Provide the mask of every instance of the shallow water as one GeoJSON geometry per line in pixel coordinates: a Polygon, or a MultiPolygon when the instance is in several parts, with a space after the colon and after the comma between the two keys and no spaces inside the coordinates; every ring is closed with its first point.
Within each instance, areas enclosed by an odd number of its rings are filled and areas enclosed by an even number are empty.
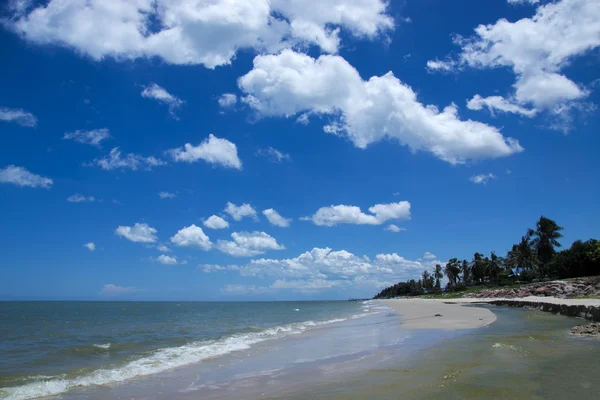
{"type": "Polygon", "coordinates": [[[359,302],[192,303],[156,302],[0,302],[1,327],[0,336],[0,398],[26,399],[69,392],[73,389],[118,383],[143,376],[152,376],[159,373],[250,348],[259,343],[304,332],[358,315],[370,314],[369,307],[359,302]]]}
{"type": "Polygon", "coordinates": [[[442,342],[418,352],[418,356],[410,359],[397,359],[382,364],[380,368],[374,368],[359,376],[349,376],[344,380],[304,389],[280,398],[294,399],[398,399],[597,399],[600,395],[600,340],[574,338],[569,333],[569,328],[585,321],[534,311],[497,307],[489,307],[499,317],[494,324],[442,342]]]}

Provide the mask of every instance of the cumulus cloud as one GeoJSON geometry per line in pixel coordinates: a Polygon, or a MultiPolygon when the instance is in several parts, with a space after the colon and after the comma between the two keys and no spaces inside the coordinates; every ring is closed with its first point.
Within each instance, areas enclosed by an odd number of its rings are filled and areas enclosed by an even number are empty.
{"type": "Polygon", "coordinates": [[[410,220],[410,212],[411,204],[407,201],[401,201],[396,203],[382,204],[377,204],[367,209],[371,214],[363,213],[359,206],[335,205],[320,208],[313,216],[302,218],[304,220],[311,220],[315,225],[324,226],[334,226],[339,224],[380,225],[389,220],[397,219],[410,220]]]}
{"type": "Polygon", "coordinates": [[[249,204],[245,203],[238,207],[235,203],[228,202],[226,208],[223,210],[232,217],[236,221],[240,221],[245,217],[249,217],[255,219],[253,220],[258,220],[257,213],[255,209],[249,204]]]}
{"type": "Polygon", "coordinates": [[[109,156],[95,159],[87,165],[90,166],[98,166],[105,170],[113,170],[118,169],[125,170],[127,169],[135,171],[140,170],[150,170],[154,167],[167,165],[164,161],[156,158],[152,156],[148,157],[144,157],[138,154],[132,153],[122,154],[117,146],[110,151],[109,156]]]}
{"type": "Polygon", "coordinates": [[[155,243],[157,240],[157,229],[151,227],[146,223],[135,223],[133,227],[127,226],[119,226],[115,231],[116,234],[125,238],[133,242],[140,243],[155,243]]]}
{"type": "Polygon", "coordinates": [[[160,57],[168,63],[190,65],[201,64],[208,68],[230,64],[238,50],[253,49],[262,52],[275,52],[286,47],[315,45],[327,52],[337,52],[340,45],[342,31],[354,37],[372,39],[394,28],[393,18],[387,15],[387,2],[383,0],[322,0],[317,8],[311,0],[251,0],[241,1],[219,0],[139,0],[135,1],[115,0],[51,0],[28,10],[16,10],[6,25],[24,39],[40,45],[58,45],[71,48],[96,60],[111,57],[118,61],[130,59],[160,57]]]}
{"type": "Polygon", "coordinates": [[[268,250],[283,250],[286,248],[278,243],[277,243],[276,239],[264,232],[253,232],[235,232],[231,234],[233,241],[218,240],[216,248],[222,252],[235,257],[249,257],[263,254],[268,250]]]}
{"type": "Polygon", "coordinates": [[[204,226],[211,229],[224,229],[229,227],[229,223],[224,219],[221,217],[216,215],[212,215],[203,222],[204,226]]]}
{"type": "Polygon", "coordinates": [[[162,254],[163,255],[161,255],[157,257],[157,261],[162,264],[169,265],[175,265],[179,262],[177,262],[177,258],[174,256],[170,256],[162,254]]]}
{"type": "Polygon", "coordinates": [[[272,147],[268,147],[263,149],[259,149],[256,154],[260,156],[268,158],[272,162],[276,163],[280,163],[284,161],[290,161],[291,159],[290,155],[282,152],[272,147]]]}
{"type": "Polygon", "coordinates": [[[481,174],[472,176],[468,179],[473,183],[486,185],[489,181],[497,178],[494,174],[490,173],[488,174],[481,174]]]}
{"type": "Polygon", "coordinates": [[[283,227],[289,227],[291,222],[291,219],[285,218],[280,215],[277,211],[271,208],[269,209],[263,210],[263,212],[262,212],[271,224],[276,226],[283,227]]]}
{"type": "Polygon", "coordinates": [[[430,252],[425,252],[423,258],[427,260],[435,259],[436,257],[435,255],[430,252]]]}
{"type": "Polygon", "coordinates": [[[75,203],[88,202],[94,202],[96,201],[95,197],[91,196],[87,196],[87,197],[78,193],[68,197],[66,201],[75,203]]]}
{"type": "Polygon", "coordinates": [[[174,161],[179,162],[186,162],[190,163],[195,162],[201,159],[211,164],[214,164],[229,168],[242,169],[242,163],[238,157],[237,146],[233,143],[225,139],[218,138],[212,134],[196,147],[188,143],[181,148],[173,149],[169,151],[174,161]]]}
{"type": "Polygon", "coordinates": [[[13,122],[19,125],[26,127],[35,127],[37,124],[37,118],[33,114],[22,109],[15,109],[0,107],[0,121],[13,122]]]}
{"type": "Polygon", "coordinates": [[[435,264],[442,264],[440,260],[430,259],[423,261],[414,261],[406,259],[396,253],[386,254],[377,254],[373,260],[366,256],[361,257],[345,250],[335,251],[329,248],[315,248],[294,258],[282,259],[255,259],[244,265],[223,266],[213,265],[204,265],[197,267],[204,272],[237,271],[243,276],[274,280],[270,285],[260,286],[265,291],[271,291],[275,289],[284,289],[300,291],[305,290],[322,290],[337,287],[341,287],[350,289],[359,287],[378,288],[384,287],[402,280],[419,277],[424,269],[432,270],[435,264]]]}
{"type": "Polygon", "coordinates": [[[38,175],[32,173],[23,167],[19,167],[14,165],[9,165],[0,170],[0,183],[8,183],[23,187],[30,187],[35,188],[39,187],[47,189],[50,189],[53,183],[52,179],[38,175]]]}
{"type": "Polygon", "coordinates": [[[250,294],[252,295],[268,293],[270,289],[253,285],[237,284],[226,284],[221,290],[222,294],[242,295],[246,295],[250,294]]]}
{"type": "Polygon", "coordinates": [[[523,3],[535,4],[539,3],[540,0],[507,0],[509,4],[525,4],[523,3]]]}
{"type": "Polygon", "coordinates": [[[356,147],[364,149],[371,144],[387,138],[393,139],[415,151],[426,151],[451,164],[463,163],[467,160],[504,157],[524,150],[515,139],[503,137],[497,128],[476,121],[459,119],[457,106],[453,103],[440,111],[437,107],[420,103],[415,92],[390,72],[382,76],[375,76],[366,81],[362,79],[357,70],[340,56],[322,55],[317,59],[289,50],[285,50],[277,55],[256,56],[252,70],[238,80],[239,88],[247,94],[243,100],[260,115],[288,117],[306,112],[327,117],[330,122],[324,127],[325,132],[348,137],[356,147]]]}
{"type": "Polygon", "coordinates": [[[207,235],[203,232],[202,228],[198,227],[194,224],[190,226],[183,228],[177,232],[174,236],[170,238],[171,242],[177,246],[182,247],[194,247],[199,248],[206,251],[212,249],[212,243],[207,235]]]}
{"type": "Polygon", "coordinates": [[[516,104],[514,100],[506,99],[501,96],[491,96],[484,98],[479,95],[475,95],[472,99],[467,102],[467,108],[474,110],[482,110],[485,106],[493,116],[495,111],[498,111],[506,113],[513,113],[528,117],[534,117],[538,112],[538,110],[526,108],[516,104]]]}
{"type": "Polygon", "coordinates": [[[112,284],[105,284],[100,293],[102,295],[111,296],[115,296],[123,294],[132,293],[138,292],[140,290],[134,287],[123,287],[112,284]]]}
{"type": "Polygon", "coordinates": [[[161,252],[172,252],[172,250],[165,245],[161,243],[159,243],[156,247],[157,250],[161,252]]]}
{"type": "Polygon", "coordinates": [[[402,228],[397,226],[398,225],[393,224],[389,224],[385,229],[387,231],[393,232],[396,233],[402,231],[406,231],[406,228],[402,228]]]}
{"type": "Polygon", "coordinates": [[[174,193],[163,191],[161,192],[159,192],[159,197],[162,199],[171,199],[176,198],[176,194],[174,193]]]}
{"type": "MultiPolygon", "coordinates": [[[[600,8],[595,1],[583,0],[561,0],[540,5],[532,17],[511,22],[503,18],[492,24],[478,26],[471,37],[457,37],[454,42],[461,47],[461,52],[452,67],[459,69],[467,67],[480,68],[495,68],[502,67],[511,69],[515,76],[514,91],[507,99],[499,99],[495,96],[487,97],[487,107],[503,111],[514,112],[529,117],[537,110],[551,110],[555,115],[558,111],[567,112],[572,108],[564,106],[586,99],[589,91],[566,76],[563,72],[577,56],[581,56],[600,46],[600,8]]],[[[516,0],[508,2],[515,3],[538,3],[537,1],[516,0]]]]}
{"type": "Polygon", "coordinates": [[[160,86],[155,83],[153,83],[143,88],[145,89],[141,92],[142,97],[152,99],[164,104],[168,106],[169,113],[173,118],[178,119],[177,115],[175,113],[178,108],[184,103],[184,101],[168,92],[167,90],[160,86]]]}
{"type": "Polygon", "coordinates": [[[85,247],[92,252],[95,251],[96,247],[95,243],[94,242],[90,242],[83,245],[83,247],[85,247]]]}
{"type": "Polygon", "coordinates": [[[223,93],[218,99],[219,106],[222,108],[231,108],[235,106],[238,100],[236,95],[232,93],[223,93]]]}
{"type": "Polygon", "coordinates": [[[78,143],[85,144],[101,148],[101,141],[102,141],[111,137],[109,130],[106,128],[101,128],[103,129],[98,129],[86,131],[79,130],[72,132],[68,132],[63,135],[63,140],[73,140],[78,143]]]}

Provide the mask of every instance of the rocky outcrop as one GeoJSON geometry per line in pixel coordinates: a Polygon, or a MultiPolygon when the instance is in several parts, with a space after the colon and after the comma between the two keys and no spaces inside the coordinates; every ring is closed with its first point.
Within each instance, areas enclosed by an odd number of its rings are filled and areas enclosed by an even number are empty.
{"type": "Polygon", "coordinates": [[[543,297],[552,297],[566,299],[591,296],[600,296],[600,276],[558,281],[554,281],[532,284],[515,288],[492,290],[483,290],[478,292],[465,295],[464,298],[520,298],[532,296],[543,297]]]}
{"type": "Polygon", "coordinates": [[[488,299],[486,303],[497,305],[534,309],[572,317],[582,318],[592,321],[600,321],[600,306],[589,304],[566,304],[566,302],[555,301],[558,299],[549,299],[545,301],[539,298],[535,299],[531,298],[527,299],[500,299],[496,300],[492,299],[488,299]]]}
{"type": "Polygon", "coordinates": [[[589,323],[591,324],[577,326],[572,328],[571,331],[572,334],[579,336],[600,338],[600,323],[589,323]]]}

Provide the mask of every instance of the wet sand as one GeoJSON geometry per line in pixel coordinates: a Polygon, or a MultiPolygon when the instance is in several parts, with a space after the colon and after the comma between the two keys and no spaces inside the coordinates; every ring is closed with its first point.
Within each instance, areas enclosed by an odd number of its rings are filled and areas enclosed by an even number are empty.
{"type": "Polygon", "coordinates": [[[448,304],[442,301],[422,299],[392,299],[388,300],[381,300],[382,303],[396,310],[400,315],[401,320],[403,324],[403,329],[413,330],[418,329],[437,329],[448,330],[469,329],[478,328],[489,325],[496,320],[496,316],[489,309],[476,307],[466,307],[459,304],[448,304]]]}

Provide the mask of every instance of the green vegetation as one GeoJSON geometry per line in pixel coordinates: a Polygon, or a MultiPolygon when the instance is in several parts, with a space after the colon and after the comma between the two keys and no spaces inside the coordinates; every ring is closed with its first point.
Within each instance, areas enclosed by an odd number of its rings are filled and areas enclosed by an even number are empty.
{"type": "Polygon", "coordinates": [[[455,298],[484,289],[517,287],[539,280],[573,278],[587,276],[600,275],[600,241],[593,239],[583,242],[579,239],[569,248],[557,253],[556,249],[561,247],[559,239],[563,237],[561,231],[564,229],[551,219],[541,216],[534,229],[528,229],[518,244],[514,244],[505,257],[499,257],[492,251],[489,257],[476,251],[471,261],[453,258],[448,261],[443,269],[441,265],[436,265],[433,271],[424,271],[420,279],[401,282],[382,290],[375,298],[388,298],[402,296],[418,296],[425,295],[432,298],[455,298]],[[446,287],[442,290],[440,282],[444,275],[449,279],[446,287]]]}

